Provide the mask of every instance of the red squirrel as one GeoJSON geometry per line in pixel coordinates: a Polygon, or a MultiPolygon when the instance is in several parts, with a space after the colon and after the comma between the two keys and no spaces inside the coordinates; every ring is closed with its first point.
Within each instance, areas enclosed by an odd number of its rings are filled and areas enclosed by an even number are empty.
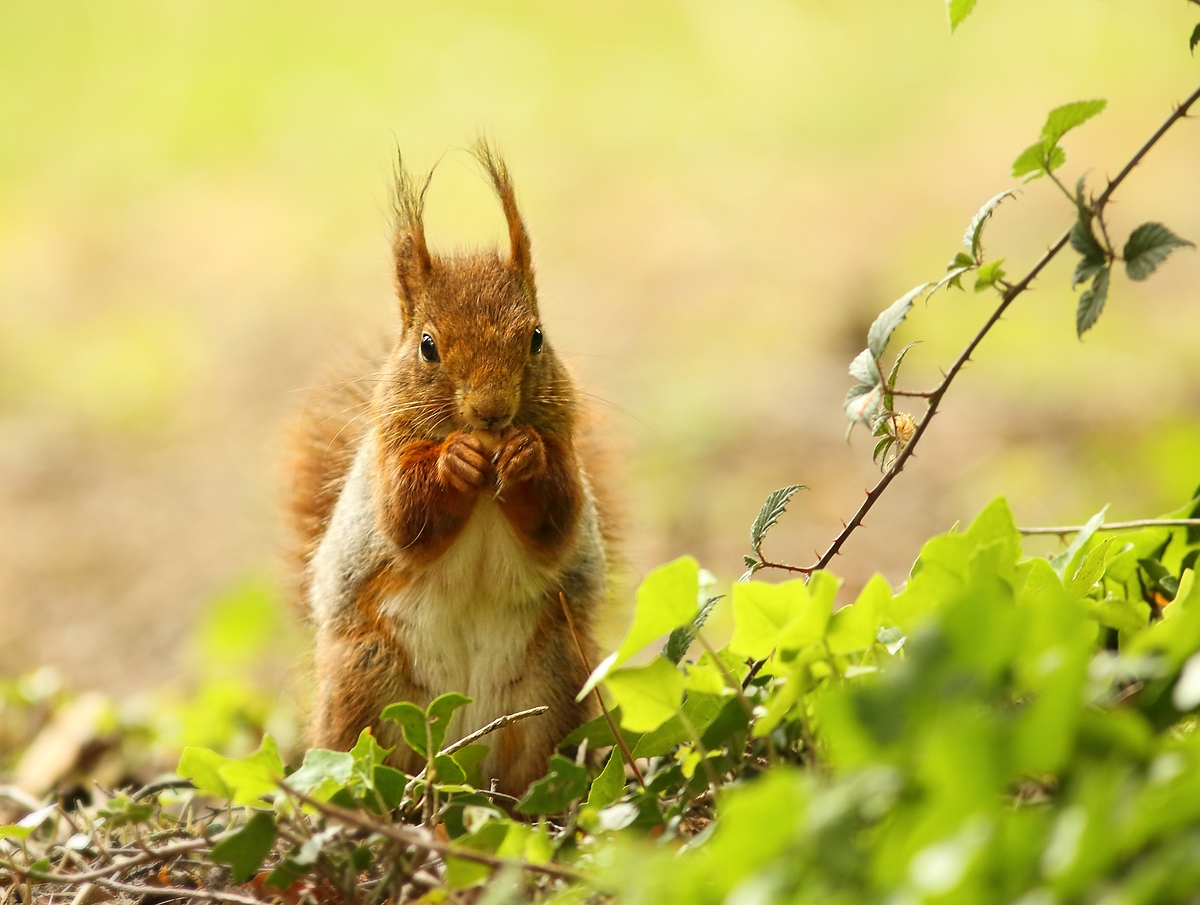
{"type": "Polygon", "coordinates": [[[480,770],[501,792],[518,795],[545,772],[547,759],[568,732],[593,716],[591,700],[575,700],[598,656],[595,626],[609,600],[608,577],[614,539],[598,454],[588,439],[590,418],[540,318],[530,244],[505,163],[483,142],[474,149],[499,197],[508,226],[509,250],[438,256],[428,249],[423,228],[424,199],[432,173],[419,184],[399,166],[393,256],[401,325],[390,354],[370,379],[343,383],[306,413],[293,440],[290,507],[297,543],[298,582],[316,630],[316,700],[309,735],[316,746],[347,750],[366,726],[386,745],[397,745],[390,762],[411,773],[423,765],[380,711],[391,702],[410,701],[422,706],[444,692],[459,691],[474,701],[456,713],[446,738],[450,742],[505,714],[547,704],[548,713],[509,725],[483,740],[491,746],[480,770]]]}

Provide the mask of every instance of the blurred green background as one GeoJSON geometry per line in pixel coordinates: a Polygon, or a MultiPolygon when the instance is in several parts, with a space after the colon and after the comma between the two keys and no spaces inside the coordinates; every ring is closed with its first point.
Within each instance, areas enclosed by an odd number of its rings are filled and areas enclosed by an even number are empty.
{"type": "MultiPolygon", "coordinates": [[[[1049,108],[1086,97],[1108,97],[1109,110],[1067,139],[1066,180],[1110,176],[1200,78],[1185,43],[1197,13],[1181,0],[984,0],[952,39],[941,0],[753,0],[749,2],[271,3],[123,0],[50,4],[8,0],[0,8],[0,675],[54,663],[71,683],[121,694],[175,677],[206,604],[277,568],[279,436],[330,358],[352,354],[395,326],[388,257],[389,184],[396,147],[418,171],[442,159],[427,203],[430,239],[440,249],[497,242],[503,218],[464,147],[485,132],[507,153],[533,238],[547,328],[601,408],[624,468],[633,572],[689,551],[725,580],[740,572],[748,526],[766,493],[788,482],[809,484],[769,542],[772,556],[803,562],[830,538],[876,476],[865,434],[844,445],[846,369],[875,313],[913,285],[940,275],[976,207],[1011,182],[1008,164],[1035,137],[1049,108]]],[[[874,570],[900,581],[922,540],[1006,492],[1022,524],[1080,522],[1108,501],[1115,517],[1145,516],[1182,504],[1200,478],[1200,258],[1183,250],[1145,285],[1117,279],[1099,327],[1077,342],[1067,259],[1055,263],[987,341],[949,398],[919,456],[836,563],[848,599],[874,570]]],[[[1117,233],[1150,218],[1200,240],[1200,125],[1181,123],[1128,182],[1111,214],[1117,233]]],[[[951,293],[917,309],[896,340],[925,339],[909,358],[908,385],[929,383],[984,318],[993,297],[951,293]]],[[[986,236],[989,249],[1021,273],[1071,220],[1064,200],[1042,181],[1003,206],[986,236]]]]}

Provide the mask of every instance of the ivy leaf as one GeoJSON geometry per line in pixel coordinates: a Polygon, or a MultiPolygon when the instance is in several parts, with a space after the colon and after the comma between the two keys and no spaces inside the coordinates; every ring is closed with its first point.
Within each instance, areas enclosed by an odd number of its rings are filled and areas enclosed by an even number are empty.
{"type": "Polygon", "coordinates": [[[864,356],[860,353],[851,366],[851,374],[864,383],[872,384],[879,381],[878,371],[875,360],[881,357],[895,329],[902,323],[913,306],[914,300],[929,286],[927,282],[915,287],[879,314],[869,329],[867,344],[871,359],[870,365],[875,374],[874,379],[861,377],[855,373],[855,366],[864,356]]]}
{"type": "Polygon", "coordinates": [[[230,761],[219,767],[218,771],[220,778],[230,790],[229,798],[238,804],[258,808],[270,807],[261,799],[277,790],[279,781],[284,778],[284,768],[274,737],[265,734],[259,749],[248,757],[230,761]]]}
{"type": "Polygon", "coordinates": [[[649,664],[642,667],[628,667],[613,673],[607,677],[606,684],[621,707],[621,727],[634,732],[651,732],[677,714],[681,706],[684,689],[684,677],[674,664],[662,657],[657,657],[649,664]]]}
{"type": "Polygon", "coordinates": [[[1001,266],[1005,259],[999,258],[981,266],[977,272],[977,278],[973,289],[976,293],[981,292],[993,286],[1005,276],[1005,272],[1001,266]]]}
{"type": "Polygon", "coordinates": [[[421,758],[425,759],[428,755],[428,748],[425,721],[425,711],[411,702],[397,702],[386,707],[381,714],[382,719],[388,720],[399,724],[405,741],[421,758]]]}
{"type": "Polygon", "coordinates": [[[218,798],[228,799],[232,797],[232,791],[227,783],[220,777],[219,769],[226,764],[231,763],[231,759],[209,749],[194,747],[186,747],[183,751],[176,771],[180,777],[190,780],[197,790],[218,798]]]}
{"type": "Polygon", "coordinates": [[[1107,263],[1107,254],[1095,236],[1090,221],[1080,218],[1072,227],[1070,233],[1070,245],[1083,256],[1075,268],[1072,280],[1072,288],[1094,277],[1107,263]]]}
{"type": "Polygon", "coordinates": [[[685,556],[649,572],[637,590],[634,621],[617,651],[610,655],[595,668],[576,698],[581,701],[615,667],[623,663],[656,639],[691,621],[697,615],[699,588],[699,564],[693,557],[685,556]]]}
{"type": "Polygon", "coordinates": [[[320,801],[325,800],[350,780],[354,767],[354,756],[348,752],[338,752],[325,749],[315,748],[306,751],[301,767],[287,778],[288,786],[320,801]]]}
{"type": "Polygon", "coordinates": [[[947,9],[952,34],[961,22],[965,20],[972,11],[975,5],[976,0],[946,0],[947,9]]]}
{"type": "Polygon", "coordinates": [[[1069,131],[1081,125],[1104,110],[1107,104],[1105,99],[1073,102],[1051,110],[1042,131],[1042,137],[1048,145],[1055,145],[1069,131]]]}
{"type": "Polygon", "coordinates": [[[1109,285],[1110,271],[1109,267],[1103,267],[1096,274],[1092,286],[1081,294],[1077,309],[1076,317],[1077,335],[1080,337],[1095,324],[1102,312],[1106,299],[1109,285]]]}
{"type": "Polygon", "coordinates": [[[776,490],[769,495],[761,508],[752,525],[750,534],[751,542],[751,548],[756,551],[761,547],[766,535],[782,515],[794,494],[801,489],[806,489],[804,484],[795,484],[776,490]]]}
{"type": "Polygon", "coordinates": [[[531,785],[528,791],[516,806],[516,810],[523,814],[534,815],[556,814],[565,811],[570,804],[584,794],[588,786],[588,773],[586,767],[576,764],[568,758],[556,754],[550,756],[548,774],[531,785]]]}
{"type": "Polygon", "coordinates": [[[1155,222],[1149,222],[1141,225],[1132,232],[1123,251],[1128,276],[1131,280],[1140,281],[1146,279],[1175,248],[1186,246],[1193,246],[1193,243],[1178,236],[1162,224],[1155,222]]]}
{"type": "Polygon", "coordinates": [[[232,877],[237,883],[245,883],[254,876],[273,846],[277,836],[277,830],[273,814],[261,811],[255,813],[242,829],[214,845],[209,857],[212,861],[230,865],[232,877]]]}
{"type": "Polygon", "coordinates": [[[609,758],[603,770],[592,783],[587,800],[588,805],[601,809],[606,808],[621,797],[625,789],[625,774],[623,758],[619,746],[613,746],[609,758]]]}
{"type": "MultiPolygon", "coordinates": [[[[979,262],[982,249],[982,233],[985,225],[1001,202],[1007,198],[1016,195],[1015,190],[1004,190],[985,203],[972,219],[963,237],[963,243],[970,251],[969,263],[979,262]]],[[[955,263],[959,263],[959,259],[956,255],[955,263]]]]}
{"type": "Polygon", "coordinates": [[[429,719],[429,730],[435,753],[440,750],[443,744],[448,726],[454,712],[458,709],[471,703],[473,699],[465,695],[455,692],[449,692],[439,696],[430,703],[426,711],[429,719]]]}

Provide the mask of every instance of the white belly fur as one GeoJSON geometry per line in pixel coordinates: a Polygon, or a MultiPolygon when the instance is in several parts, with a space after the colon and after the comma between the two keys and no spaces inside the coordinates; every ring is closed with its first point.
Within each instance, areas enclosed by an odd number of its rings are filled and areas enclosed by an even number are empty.
{"type": "Polygon", "coordinates": [[[554,577],[554,571],[537,562],[517,539],[497,503],[491,498],[480,500],[456,542],[401,592],[384,600],[383,612],[393,620],[407,648],[416,681],[430,690],[432,697],[455,690],[471,697],[474,703],[458,711],[448,730],[447,741],[454,740],[499,716],[533,704],[522,702],[518,685],[527,667],[526,652],[531,635],[546,606],[545,594],[554,577]]]}

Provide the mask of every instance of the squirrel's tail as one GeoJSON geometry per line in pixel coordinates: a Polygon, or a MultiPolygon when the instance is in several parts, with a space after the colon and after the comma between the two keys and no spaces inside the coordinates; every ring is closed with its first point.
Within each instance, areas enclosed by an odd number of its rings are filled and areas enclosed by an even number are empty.
{"type": "Polygon", "coordinates": [[[361,438],[370,424],[370,405],[374,390],[374,378],[361,376],[364,371],[374,374],[374,366],[364,367],[362,360],[348,361],[329,369],[326,378],[310,390],[303,410],[286,431],[283,461],[283,498],[287,531],[286,563],[290,596],[297,607],[307,616],[306,567],[325,531],[361,438]]]}

